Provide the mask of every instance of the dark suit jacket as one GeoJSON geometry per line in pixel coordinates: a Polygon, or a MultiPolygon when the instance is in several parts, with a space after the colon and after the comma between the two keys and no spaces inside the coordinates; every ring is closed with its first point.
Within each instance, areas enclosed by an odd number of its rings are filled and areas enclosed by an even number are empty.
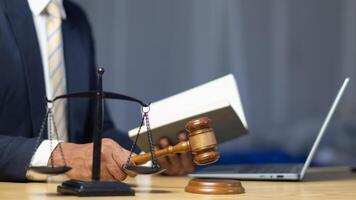
{"type": "MultiPolygon", "coordinates": [[[[31,11],[26,0],[0,0],[0,181],[25,181],[26,168],[34,152],[36,137],[45,114],[45,85],[39,46],[31,11]]],[[[67,92],[94,90],[96,81],[95,76],[94,46],[90,26],[84,13],[79,7],[69,1],[64,1],[67,19],[62,22],[63,45],[66,70],[67,92]]],[[[86,143],[91,141],[93,130],[93,120],[95,105],[91,100],[81,99],[68,100],[68,122],[69,142],[86,143]]],[[[109,115],[106,111],[103,137],[113,138],[126,148],[131,144],[127,136],[116,131],[109,115]]]]}

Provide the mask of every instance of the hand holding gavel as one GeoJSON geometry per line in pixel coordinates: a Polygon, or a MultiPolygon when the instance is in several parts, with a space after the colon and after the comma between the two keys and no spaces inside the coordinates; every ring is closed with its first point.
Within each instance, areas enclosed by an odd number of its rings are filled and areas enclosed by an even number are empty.
{"type": "MultiPolygon", "coordinates": [[[[218,160],[220,155],[217,149],[217,143],[213,129],[210,126],[211,121],[208,117],[203,117],[198,119],[192,120],[187,123],[186,128],[189,133],[188,137],[189,137],[188,141],[183,141],[173,146],[169,146],[163,149],[156,151],[157,158],[166,156],[170,154],[180,153],[192,151],[194,162],[198,165],[204,165],[212,163],[218,160]]],[[[151,154],[149,153],[140,155],[134,156],[131,160],[134,164],[139,165],[151,160],[151,154]]]]}

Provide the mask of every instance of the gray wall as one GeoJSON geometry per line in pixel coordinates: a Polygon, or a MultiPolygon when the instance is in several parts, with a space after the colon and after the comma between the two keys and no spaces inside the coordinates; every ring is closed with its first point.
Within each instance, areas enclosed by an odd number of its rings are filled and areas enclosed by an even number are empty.
{"type": "MultiPolygon", "coordinates": [[[[356,77],[356,1],[348,0],[219,0],[76,0],[87,13],[92,25],[96,41],[98,63],[106,68],[105,89],[120,92],[141,98],[146,101],[154,101],[176,93],[229,73],[234,73],[238,82],[247,118],[251,132],[249,136],[226,144],[221,148],[227,153],[245,149],[255,148],[284,149],[293,155],[304,154],[308,151],[319,127],[342,81],[345,76],[356,77]]],[[[356,80],[352,80],[349,88],[336,115],[319,152],[318,161],[326,163],[345,163],[356,155],[352,147],[356,145],[356,111],[355,92],[356,80]]],[[[112,115],[118,127],[125,131],[139,124],[139,107],[126,103],[109,102],[112,115]]]]}

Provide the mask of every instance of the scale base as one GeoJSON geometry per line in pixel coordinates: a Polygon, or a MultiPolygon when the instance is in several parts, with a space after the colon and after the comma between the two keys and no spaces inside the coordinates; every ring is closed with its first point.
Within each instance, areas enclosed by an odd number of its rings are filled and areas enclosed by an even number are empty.
{"type": "Polygon", "coordinates": [[[57,192],[61,194],[67,195],[86,196],[134,196],[135,194],[134,190],[131,189],[130,186],[124,183],[116,182],[93,181],[68,180],[68,181],[63,182],[62,184],[57,187],[57,192]]]}

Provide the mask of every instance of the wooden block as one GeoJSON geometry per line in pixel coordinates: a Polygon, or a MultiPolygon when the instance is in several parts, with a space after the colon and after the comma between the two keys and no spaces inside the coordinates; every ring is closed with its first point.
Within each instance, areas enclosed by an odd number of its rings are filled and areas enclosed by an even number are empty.
{"type": "Polygon", "coordinates": [[[185,191],[190,193],[207,194],[240,194],[245,192],[244,188],[242,186],[241,182],[237,180],[221,179],[204,179],[196,178],[198,179],[193,179],[189,181],[188,185],[185,187],[185,191]]]}

